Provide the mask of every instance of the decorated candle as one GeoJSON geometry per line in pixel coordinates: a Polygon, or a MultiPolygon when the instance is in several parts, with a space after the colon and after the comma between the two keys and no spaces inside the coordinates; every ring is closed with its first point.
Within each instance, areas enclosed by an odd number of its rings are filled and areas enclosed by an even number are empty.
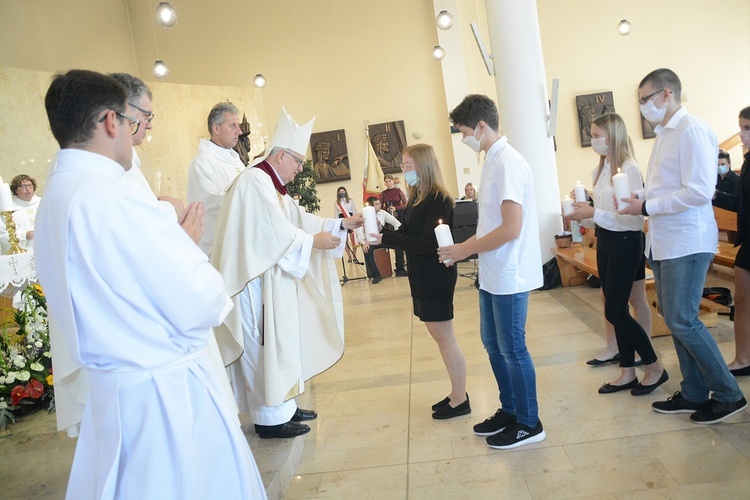
{"type": "Polygon", "coordinates": [[[580,183],[582,182],[578,181],[574,188],[574,192],[575,202],[583,202],[587,201],[585,187],[580,183]]]}
{"type": "Polygon", "coordinates": [[[0,186],[0,211],[13,211],[14,207],[10,187],[8,183],[2,183],[0,186]]]}
{"type": "Polygon", "coordinates": [[[575,208],[573,204],[574,204],[574,200],[572,200],[566,195],[564,200],[562,201],[563,209],[563,214],[567,216],[574,212],[575,208]]]}
{"type": "Polygon", "coordinates": [[[373,243],[377,241],[375,237],[370,235],[379,233],[376,214],[375,208],[371,206],[367,206],[362,209],[362,213],[364,221],[364,228],[366,236],[368,243],[373,243]]]}
{"type": "Polygon", "coordinates": [[[618,173],[612,177],[615,194],[617,201],[617,210],[624,210],[630,203],[621,201],[622,198],[631,198],[630,184],[628,176],[620,171],[622,170],[618,168],[618,173]]]}
{"type": "MultiPolygon", "coordinates": [[[[437,239],[438,247],[445,247],[450,246],[454,244],[454,242],[450,228],[448,225],[442,223],[442,220],[439,220],[439,224],[435,227],[434,231],[437,239]]],[[[442,263],[448,264],[453,260],[447,259],[442,263]]]]}

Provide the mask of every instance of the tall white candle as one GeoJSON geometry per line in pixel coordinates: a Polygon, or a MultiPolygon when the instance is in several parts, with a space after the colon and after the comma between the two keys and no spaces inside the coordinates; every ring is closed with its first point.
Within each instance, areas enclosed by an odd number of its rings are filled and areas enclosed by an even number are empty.
{"type": "Polygon", "coordinates": [[[0,186],[0,211],[10,211],[14,210],[14,206],[11,193],[9,184],[3,182],[0,186]]]}
{"type": "Polygon", "coordinates": [[[587,201],[585,187],[580,183],[582,182],[578,181],[574,188],[574,192],[575,202],[583,202],[587,201]]]}
{"type": "Polygon", "coordinates": [[[568,215],[574,212],[575,208],[573,204],[574,204],[574,200],[572,200],[566,195],[564,200],[562,201],[563,209],[563,213],[564,215],[568,215]]]}
{"type": "MultiPolygon", "coordinates": [[[[434,231],[437,239],[438,247],[445,247],[450,246],[454,244],[454,242],[450,228],[448,225],[442,223],[442,220],[439,220],[439,224],[435,227],[434,231]]],[[[448,259],[443,262],[448,265],[453,259],[448,259]]]]}
{"type": "Polygon", "coordinates": [[[622,198],[630,198],[631,196],[630,184],[628,176],[620,171],[622,170],[618,168],[618,172],[612,179],[616,198],[618,203],[617,207],[618,211],[626,208],[630,203],[621,201],[622,198]]]}
{"type": "Polygon", "coordinates": [[[367,206],[362,209],[362,213],[364,221],[364,228],[366,236],[368,243],[372,243],[377,241],[375,237],[369,235],[379,233],[376,214],[375,208],[371,206],[367,206]]]}

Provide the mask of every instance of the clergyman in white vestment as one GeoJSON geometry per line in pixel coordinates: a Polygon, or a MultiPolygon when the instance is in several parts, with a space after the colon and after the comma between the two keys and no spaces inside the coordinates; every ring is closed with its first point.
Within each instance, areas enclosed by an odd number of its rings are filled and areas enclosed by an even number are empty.
{"type": "Polygon", "coordinates": [[[218,214],[227,189],[239,173],[244,171],[245,167],[236,151],[232,149],[236,146],[241,132],[238,114],[239,110],[231,102],[223,102],[215,105],[210,112],[207,120],[210,139],[200,139],[198,151],[189,168],[187,198],[188,203],[201,202],[205,205],[205,230],[198,245],[208,256],[213,242],[218,214]]]}
{"type": "Polygon", "coordinates": [[[309,214],[292,200],[284,187],[301,171],[314,121],[299,127],[283,109],[272,140],[264,156],[256,160],[249,169],[239,175],[227,192],[218,220],[211,261],[221,273],[236,307],[215,331],[225,364],[231,365],[233,386],[240,411],[248,411],[261,438],[290,438],[307,433],[311,428],[301,422],[317,418],[314,411],[298,409],[293,398],[304,391],[304,381],[336,364],[344,352],[343,310],[340,287],[333,259],[342,257],[347,230],[361,226],[361,215],[340,219],[325,219],[309,214]]]}
{"type": "Polygon", "coordinates": [[[50,316],[56,320],[63,338],[56,343],[87,373],[90,387],[66,495],[70,499],[156,498],[160,499],[265,498],[263,486],[230,397],[227,375],[207,353],[212,327],[222,321],[232,306],[221,278],[194,243],[201,231],[202,205],[190,205],[187,218],[195,223],[187,233],[160,209],[153,196],[134,188],[121,177],[131,165],[132,138],[140,122],[132,117],[123,87],[113,79],[94,72],[77,70],[55,76],[44,100],[51,128],[61,147],[53,165],[37,218],[36,260],[39,278],[47,297],[50,316]]]}

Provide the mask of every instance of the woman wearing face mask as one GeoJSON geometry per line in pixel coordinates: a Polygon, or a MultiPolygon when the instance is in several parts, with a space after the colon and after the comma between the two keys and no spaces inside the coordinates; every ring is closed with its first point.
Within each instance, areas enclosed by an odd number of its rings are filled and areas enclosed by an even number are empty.
{"type": "Polygon", "coordinates": [[[605,317],[614,327],[620,358],[621,373],[618,378],[600,387],[599,393],[605,394],[630,389],[632,395],[647,395],[668,380],[668,374],[658,361],[648,335],[641,326],[629,313],[628,301],[635,279],[644,278],[644,239],[643,234],[644,216],[618,215],[614,200],[613,176],[620,171],[629,177],[631,193],[643,188],[643,179],[633,158],[632,145],[622,118],[612,112],[596,118],[591,126],[592,146],[595,152],[600,155],[599,164],[593,172],[594,188],[594,208],[585,202],[575,203],[576,209],[568,218],[575,220],[592,219],[597,226],[597,262],[605,303],[605,317]],[[635,370],[635,351],[641,356],[645,369],[643,380],[638,381],[635,370]]]}
{"type": "Polygon", "coordinates": [[[452,196],[445,186],[436,156],[432,147],[425,144],[416,144],[406,148],[403,153],[402,165],[405,181],[409,187],[409,199],[399,231],[371,235],[377,238],[376,246],[380,244],[405,251],[409,262],[408,275],[413,302],[413,312],[425,325],[438,346],[450,378],[451,392],[446,398],[432,406],[434,419],[447,419],[471,413],[470,403],[466,389],[466,364],[464,356],[455,336],[453,326],[453,297],[457,276],[456,266],[447,267],[439,262],[437,252],[438,246],[434,230],[441,222],[451,227],[453,216],[453,203],[452,196]]]}
{"type": "MultiPolygon", "coordinates": [[[[714,205],[738,213],[736,246],[740,245],[735,261],[734,273],[735,287],[735,295],[734,299],[735,307],[734,329],[735,337],[735,359],[727,365],[734,376],[750,376],[750,172],[750,152],[745,154],[739,181],[736,186],[734,192],[730,193],[717,190],[715,194],[714,205]]],[[[739,117],[740,137],[745,148],[750,149],[750,106],[741,110],[739,117]]]]}
{"type": "MultiPolygon", "coordinates": [[[[357,213],[357,209],[354,201],[349,198],[347,189],[343,186],[339,186],[337,190],[337,197],[334,209],[334,217],[339,218],[349,217],[357,213]]],[[[346,253],[348,258],[348,262],[359,262],[356,257],[356,253],[352,254],[350,247],[354,247],[353,233],[350,229],[349,232],[350,244],[346,244],[346,253]]]]}

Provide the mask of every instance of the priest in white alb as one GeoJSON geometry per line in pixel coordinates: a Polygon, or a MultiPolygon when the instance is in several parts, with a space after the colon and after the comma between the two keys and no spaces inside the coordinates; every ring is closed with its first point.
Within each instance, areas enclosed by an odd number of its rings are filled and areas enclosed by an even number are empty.
{"type": "Polygon", "coordinates": [[[60,330],[51,333],[53,361],[62,348],[75,365],[88,375],[89,389],[67,490],[67,499],[157,498],[161,499],[212,498],[265,498],[265,490],[235,410],[226,373],[208,353],[214,338],[210,328],[220,323],[232,306],[219,275],[194,243],[202,229],[202,204],[192,204],[187,211],[191,226],[181,228],[161,209],[153,195],[135,188],[121,177],[132,165],[132,134],[139,124],[127,103],[125,89],[114,79],[91,71],[75,70],[54,77],[45,99],[51,130],[62,148],[52,166],[38,214],[36,261],[39,278],[47,298],[50,317],[59,322],[60,330]]]}
{"type": "Polygon", "coordinates": [[[344,344],[343,308],[340,287],[334,261],[343,254],[347,230],[362,226],[361,214],[344,219],[326,219],[307,213],[292,200],[285,187],[301,170],[315,119],[299,127],[283,108],[273,136],[263,156],[256,159],[249,168],[238,176],[226,194],[219,217],[210,259],[222,275],[235,307],[215,332],[226,365],[231,365],[233,387],[240,411],[248,411],[260,438],[291,438],[309,432],[310,428],[301,422],[317,418],[315,411],[299,409],[293,399],[304,391],[304,382],[335,364],[343,356],[344,344]]]}

